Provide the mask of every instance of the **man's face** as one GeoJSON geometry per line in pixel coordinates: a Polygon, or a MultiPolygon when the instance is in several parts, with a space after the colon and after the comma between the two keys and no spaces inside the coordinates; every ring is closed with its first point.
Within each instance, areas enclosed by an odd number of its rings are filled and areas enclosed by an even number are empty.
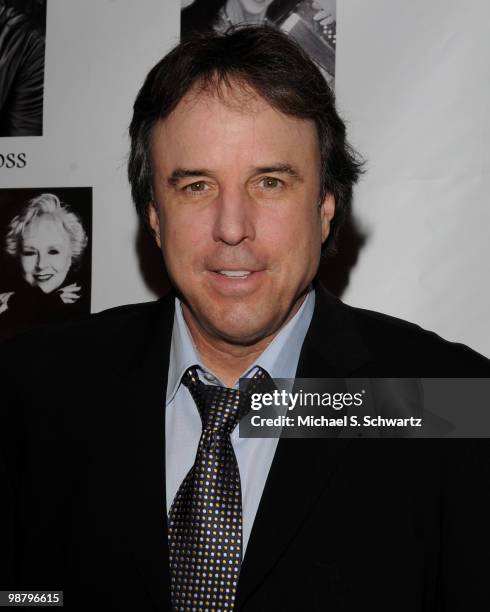
{"type": "Polygon", "coordinates": [[[154,205],[149,206],[150,222],[162,251],[170,279],[182,294],[186,307],[183,312],[208,335],[238,345],[253,344],[276,332],[299,308],[306,290],[317,271],[322,243],[327,237],[334,208],[333,198],[329,195],[319,207],[320,157],[317,133],[313,122],[284,115],[256,96],[245,98],[238,85],[232,92],[224,92],[224,99],[205,93],[187,95],[169,117],[155,126],[152,142],[154,205]]]}

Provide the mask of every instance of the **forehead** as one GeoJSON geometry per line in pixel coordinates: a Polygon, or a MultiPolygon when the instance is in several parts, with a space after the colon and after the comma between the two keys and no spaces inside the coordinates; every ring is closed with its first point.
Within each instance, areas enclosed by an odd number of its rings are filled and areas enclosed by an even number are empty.
{"type": "Polygon", "coordinates": [[[237,163],[255,165],[274,162],[289,163],[300,166],[319,162],[319,148],[317,130],[313,121],[285,114],[272,107],[269,103],[248,87],[233,83],[229,86],[223,86],[220,90],[205,91],[193,90],[184,97],[170,115],[156,124],[152,134],[152,158],[160,165],[196,164],[207,167],[221,166],[237,163]]]}
{"type": "Polygon", "coordinates": [[[63,227],[61,221],[48,215],[42,215],[27,225],[23,233],[23,239],[24,243],[49,244],[64,244],[68,242],[68,236],[66,231],[63,227]]]}

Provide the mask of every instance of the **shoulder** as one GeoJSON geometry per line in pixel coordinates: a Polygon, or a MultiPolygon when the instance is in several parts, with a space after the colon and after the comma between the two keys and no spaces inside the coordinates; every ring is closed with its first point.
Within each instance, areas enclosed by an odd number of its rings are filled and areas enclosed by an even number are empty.
{"type": "Polygon", "coordinates": [[[308,334],[306,348],[338,369],[339,372],[356,372],[358,376],[379,377],[423,377],[428,378],[463,377],[490,377],[490,361],[463,344],[447,341],[435,333],[410,322],[377,312],[347,305],[326,290],[319,282],[316,287],[316,298],[315,310],[308,334]]]}
{"type": "Polygon", "coordinates": [[[15,364],[33,365],[37,361],[43,363],[50,359],[56,362],[58,368],[72,367],[78,362],[84,362],[87,369],[91,364],[116,357],[151,336],[157,325],[163,321],[170,323],[173,319],[173,299],[170,295],[156,301],[115,307],[93,314],[81,316],[74,320],[50,325],[31,331],[24,332],[0,343],[0,370],[15,370],[15,364]]]}
{"type": "Polygon", "coordinates": [[[368,348],[378,361],[387,361],[393,368],[405,366],[412,371],[417,371],[419,376],[457,376],[486,377],[490,376],[490,360],[463,344],[446,340],[434,332],[425,329],[413,323],[378,312],[354,307],[343,304],[343,307],[368,348]]]}

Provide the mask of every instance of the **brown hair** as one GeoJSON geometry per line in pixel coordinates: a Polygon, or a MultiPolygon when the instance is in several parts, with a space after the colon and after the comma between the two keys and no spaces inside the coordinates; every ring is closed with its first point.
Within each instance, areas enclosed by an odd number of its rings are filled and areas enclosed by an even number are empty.
{"type": "Polygon", "coordinates": [[[231,85],[237,80],[253,90],[275,109],[287,115],[314,121],[317,127],[321,158],[321,169],[319,203],[329,193],[334,196],[336,209],[329,236],[324,246],[332,252],[339,228],[347,215],[351,206],[353,187],[362,171],[363,162],[347,141],[345,124],[336,112],[334,96],[318,68],[295,41],[285,34],[270,26],[236,26],[223,34],[209,33],[190,37],[178,45],[154,66],[147,76],[134,104],[134,112],[130,127],[131,147],[128,166],[128,175],[137,212],[148,227],[148,207],[152,200],[152,172],[150,150],[151,132],[156,122],[165,119],[193,87],[214,88],[218,94],[223,85],[231,85]]]}

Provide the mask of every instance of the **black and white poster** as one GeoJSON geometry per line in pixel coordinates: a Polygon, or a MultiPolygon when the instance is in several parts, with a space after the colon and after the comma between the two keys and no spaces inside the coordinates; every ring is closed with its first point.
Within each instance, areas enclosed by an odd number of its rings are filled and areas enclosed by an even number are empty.
{"type": "Polygon", "coordinates": [[[0,189],[0,340],[37,326],[75,318],[76,316],[90,312],[91,278],[92,189],[88,187],[74,188],[0,189]]]}
{"type": "Polygon", "coordinates": [[[333,87],[335,75],[336,25],[336,0],[181,0],[181,38],[185,38],[195,32],[211,30],[222,33],[232,26],[245,23],[267,23],[288,32],[303,48],[317,64],[331,87],[333,87]]]}
{"type": "Polygon", "coordinates": [[[0,0],[0,137],[41,136],[43,132],[44,69],[45,61],[46,7],[46,0],[0,0]]]}

